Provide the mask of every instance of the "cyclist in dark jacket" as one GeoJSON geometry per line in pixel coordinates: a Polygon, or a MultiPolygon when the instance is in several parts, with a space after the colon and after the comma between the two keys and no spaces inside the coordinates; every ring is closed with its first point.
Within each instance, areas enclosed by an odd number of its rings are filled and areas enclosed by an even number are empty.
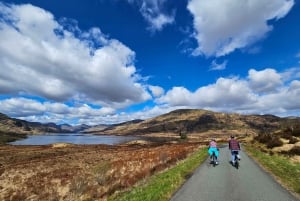
{"type": "Polygon", "coordinates": [[[238,158],[240,161],[240,157],[239,154],[238,154],[240,150],[240,146],[239,142],[235,139],[233,135],[232,135],[230,140],[229,141],[229,148],[231,152],[232,158],[232,164],[234,164],[235,160],[235,155],[236,153],[238,158]]]}

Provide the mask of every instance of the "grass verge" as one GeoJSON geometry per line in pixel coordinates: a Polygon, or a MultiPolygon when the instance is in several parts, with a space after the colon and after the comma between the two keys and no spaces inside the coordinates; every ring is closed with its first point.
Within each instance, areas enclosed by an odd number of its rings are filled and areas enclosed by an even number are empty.
{"type": "Polygon", "coordinates": [[[260,152],[257,148],[249,146],[244,146],[249,154],[256,160],[268,171],[276,177],[279,181],[281,183],[289,189],[295,192],[300,196],[300,163],[295,163],[291,162],[288,158],[278,155],[272,155],[272,156],[266,153],[260,152]]]}
{"type": "Polygon", "coordinates": [[[198,151],[186,159],[182,161],[174,167],[169,169],[168,170],[155,175],[146,180],[144,184],[137,185],[129,191],[121,193],[114,195],[107,200],[112,201],[165,201],[169,200],[172,195],[185,181],[199,165],[201,163],[207,158],[207,148],[203,148],[198,151]]]}

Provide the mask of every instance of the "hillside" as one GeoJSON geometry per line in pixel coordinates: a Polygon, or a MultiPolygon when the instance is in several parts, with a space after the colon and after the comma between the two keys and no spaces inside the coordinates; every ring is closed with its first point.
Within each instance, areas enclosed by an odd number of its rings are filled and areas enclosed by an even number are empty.
{"type": "Polygon", "coordinates": [[[0,133],[11,133],[26,134],[31,133],[29,134],[43,133],[47,132],[48,133],[66,133],[79,132],[85,129],[88,129],[90,126],[85,125],[73,126],[66,124],[61,125],[57,125],[54,123],[47,123],[45,124],[37,122],[29,122],[27,121],[14,118],[11,118],[4,114],[0,113],[0,133]]]}
{"type": "Polygon", "coordinates": [[[234,114],[214,112],[206,110],[190,109],[182,109],[180,110],[176,110],[166,114],[153,118],[147,120],[114,125],[97,132],[97,133],[106,134],[133,135],[143,135],[157,133],[172,133],[179,134],[183,133],[190,134],[198,134],[212,131],[225,133],[228,132],[239,134],[246,134],[268,132],[273,132],[288,124],[292,121],[297,124],[300,123],[300,119],[298,118],[291,119],[287,118],[282,118],[272,115],[248,115],[234,114]]]}
{"type": "Polygon", "coordinates": [[[267,133],[274,132],[283,128],[289,127],[292,125],[300,125],[300,118],[282,118],[272,115],[244,115],[232,113],[223,113],[197,109],[180,109],[152,118],[145,120],[135,120],[113,125],[108,125],[100,124],[96,126],[86,126],[88,125],[73,126],[65,124],[61,125],[57,125],[53,123],[44,124],[36,122],[30,122],[12,118],[0,113],[0,133],[16,133],[20,134],[49,133],[64,133],[79,132],[99,134],[130,135],[155,135],[161,137],[166,137],[166,135],[172,134],[172,137],[182,135],[180,134],[197,135],[212,133],[224,135],[233,134],[241,134],[245,135],[257,133],[267,133]]]}

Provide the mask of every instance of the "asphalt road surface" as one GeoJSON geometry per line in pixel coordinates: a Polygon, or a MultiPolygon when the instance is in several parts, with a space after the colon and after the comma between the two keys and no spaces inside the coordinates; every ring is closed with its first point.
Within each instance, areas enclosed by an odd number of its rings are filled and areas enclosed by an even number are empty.
{"type": "Polygon", "coordinates": [[[268,174],[264,171],[251,159],[242,151],[240,152],[241,160],[239,169],[237,169],[230,164],[231,156],[227,146],[224,148],[220,148],[219,165],[213,167],[210,163],[210,159],[208,159],[202,164],[199,167],[189,179],[173,196],[170,201],[300,201],[280,185],[268,174]]]}

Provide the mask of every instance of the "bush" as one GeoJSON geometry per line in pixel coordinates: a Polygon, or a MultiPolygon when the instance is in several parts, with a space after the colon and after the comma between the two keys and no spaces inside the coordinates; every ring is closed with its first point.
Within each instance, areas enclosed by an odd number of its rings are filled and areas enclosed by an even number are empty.
{"type": "Polygon", "coordinates": [[[272,148],[280,146],[284,145],[283,144],[283,142],[278,138],[280,137],[275,137],[271,138],[271,139],[267,144],[267,148],[272,148]]]}
{"type": "Polygon", "coordinates": [[[285,139],[290,140],[291,138],[292,137],[293,137],[291,133],[292,132],[284,132],[280,133],[280,136],[285,139]]]}
{"type": "Polygon", "coordinates": [[[267,145],[267,148],[271,148],[281,146],[283,145],[283,143],[278,136],[273,135],[269,134],[260,134],[253,139],[257,140],[259,142],[267,145]]]}
{"type": "Polygon", "coordinates": [[[254,138],[255,140],[261,143],[267,144],[265,143],[267,143],[271,140],[271,136],[268,134],[260,134],[254,138]]]}
{"type": "Polygon", "coordinates": [[[288,152],[292,155],[300,155],[300,146],[295,146],[288,152]]]}
{"type": "Polygon", "coordinates": [[[298,146],[294,146],[293,148],[287,151],[281,151],[281,154],[290,155],[288,156],[296,155],[300,155],[300,147],[298,146]]]}
{"type": "Polygon", "coordinates": [[[289,140],[289,144],[294,144],[298,142],[299,140],[295,137],[291,137],[289,140]]]}
{"type": "Polygon", "coordinates": [[[294,129],[293,128],[292,135],[296,137],[300,137],[300,127],[299,126],[297,127],[294,129]]]}

